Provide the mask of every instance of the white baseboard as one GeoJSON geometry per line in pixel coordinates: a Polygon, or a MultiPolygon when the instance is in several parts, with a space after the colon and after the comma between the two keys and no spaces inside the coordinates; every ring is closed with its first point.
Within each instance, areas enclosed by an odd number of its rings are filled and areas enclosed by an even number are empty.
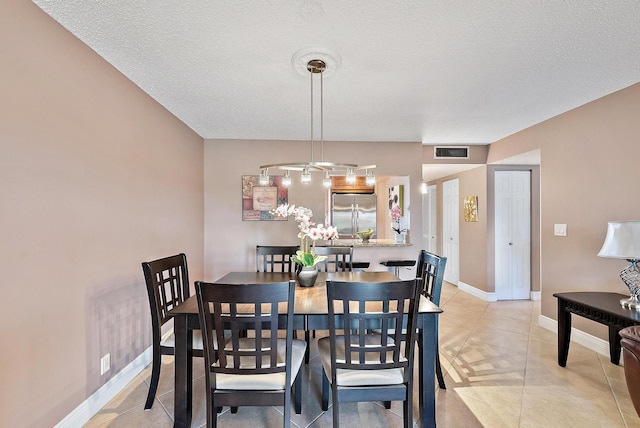
{"type": "Polygon", "coordinates": [[[150,347],[101,387],[57,424],[53,428],[75,428],[83,426],[89,420],[123,389],[147,366],[152,362],[152,347],[150,347]]]}
{"type": "MultiPolygon", "coordinates": [[[[576,329],[572,327],[571,332],[571,341],[579,344],[597,353],[607,357],[610,357],[609,348],[609,342],[576,329]]],[[[540,315],[538,319],[538,323],[540,326],[557,334],[557,321],[546,316],[540,315]]],[[[621,359],[621,365],[622,363],[622,357],[621,359]]]]}
{"type": "MultiPolygon", "coordinates": [[[[487,292],[465,283],[459,280],[458,287],[459,289],[485,301],[493,302],[497,301],[497,297],[495,292],[487,292]]],[[[537,301],[541,300],[541,291],[530,291],[530,300],[537,301]]]]}
{"type": "Polygon", "coordinates": [[[459,280],[458,287],[460,290],[472,295],[485,301],[493,302],[497,301],[495,293],[486,292],[463,282],[459,280]]]}

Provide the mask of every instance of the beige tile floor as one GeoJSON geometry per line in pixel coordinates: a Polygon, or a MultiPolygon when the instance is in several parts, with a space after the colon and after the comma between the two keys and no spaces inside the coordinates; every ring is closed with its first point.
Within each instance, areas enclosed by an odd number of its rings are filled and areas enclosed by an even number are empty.
{"type": "MultiPolygon", "coordinates": [[[[640,427],[640,420],[634,410],[626,388],[623,368],[611,364],[607,358],[572,342],[566,369],[557,365],[556,334],[537,326],[540,302],[522,301],[485,302],[444,283],[441,304],[444,311],[440,319],[440,350],[447,390],[437,390],[437,422],[439,427],[510,427],[533,428],[566,427],[640,427]]],[[[173,411],[173,357],[164,357],[159,388],[152,411],[143,411],[150,373],[149,366],[84,426],[89,427],[171,427],[173,411]]],[[[312,361],[303,370],[305,386],[303,393],[303,411],[301,415],[292,415],[292,427],[329,427],[332,422],[332,409],[324,413],[320,408],[320,391],[321,371],[316,349],[312,346],[312,361]]],[[[391,410],[384,409],[380,403],[348,403],[340,406],[341,424],[346,427],[402,427],[401,403],[393,403],[391,410]]],[[[282,427],[282,408],[241,407],[236,415],[226,410],[217,417],[221,427],[282,427]]],[[[205,426],[204,364],[194,363],[194,403],[192,427],[205,426]]]]}

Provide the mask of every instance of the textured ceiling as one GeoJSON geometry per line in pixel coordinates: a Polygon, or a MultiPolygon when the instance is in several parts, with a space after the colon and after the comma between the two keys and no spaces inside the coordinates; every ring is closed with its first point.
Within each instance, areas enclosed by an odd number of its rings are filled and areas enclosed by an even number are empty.
{"type": "Polygon", "coordinates": [[[341,56],[340,68],[324,81],[324,139],[336,141],[420,141],[426,144],[486,144],[640,81],[640,0],[451,0],[447,1],[405,0],[363,0],[359,1],[291,0],[136,1],[132,0],[34,0],[36,4],[204,138],[308,140],[310,129],[309,79],[295,71],[290,58],[304,48],[325,48],[341,56]]]}

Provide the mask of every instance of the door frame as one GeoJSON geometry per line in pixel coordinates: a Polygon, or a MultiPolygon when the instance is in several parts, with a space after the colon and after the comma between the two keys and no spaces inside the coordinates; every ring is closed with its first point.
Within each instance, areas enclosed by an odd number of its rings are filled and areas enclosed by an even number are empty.
{"type": "Polygon", "coordinates": [[[423,219],[423,233],[422,240],[423,246],[428,252],[439,253],[438,248],[439,237],[438,228],[437,192],[437,186],[433,183],[432,185],[426,186],[427,192],[422,195],[423,219]]]}
{"type": "Polygon", "coordinates": [[[510,300],[531,299],[531,171],[500,170],[495,172],[495,180],[494,191],[496,195],[494,208],[496,215],[496,244],[495,248],[496,260],[496,285],[495,294],[497,300],[510,300]],[[501,188],[501,193],[505,198],[498,198],[497,188],[501,188]],[[501,201],[509,202],[507,206],[499,202],[501,201]],[[504,185],[508,186],[508,191],[504,191],[504,185]],[[502,272],[498,271],[498,266],[502,266],[502,272]],[[501,284],[502,288],[498,290],[497,286],[501,284]]]}
{"type": "Polygon", "coordinates": [[[487,274],[488,287],[487,292],[495,294],[495,195],[494,191],[495,187],[495,171],[530,171],[531,175],[531,217],[530,221],[531,231],[531,265],[531,300],[540,300],[541,290],[541,240],[540,167],[539,165],[496,165],[488,164],[487,169],[487,274]]]}
{"type": "Polygon", "coordinates": [[[459,267],[460,263],[460,250],[459,252],[460,238],[460,179],[457,177],[442,182],[442,197],[440,198],[442,202],[442,226],[441,241],[442,255],[448,258],[447,267],[444,280],[457,286],[459,285],[460,277],[460,271],[459,267]],[[452,224],[454,226],[456,238],[456,252],[455,256],[451,256],[445,249],[447,240],[447,236],[445,228],[445,220],[447,216],[447,204],[445,199],[447,196],[447,192],[445,191],[446,183],[452,183],[455,182],[457,194],[454,211],[456,219],[452,224]]]}

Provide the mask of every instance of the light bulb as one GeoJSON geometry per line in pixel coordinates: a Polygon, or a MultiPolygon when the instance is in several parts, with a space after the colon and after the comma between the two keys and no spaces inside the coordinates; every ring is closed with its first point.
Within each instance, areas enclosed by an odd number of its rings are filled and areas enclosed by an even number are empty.
{"type": "Polygon", "coordinates": [[[331,178],[328,171],[326,171],[325,174],[323,181],[323,183],[324,187],[328,188],[331,187],[332,183],[331,178]]]}
{"type": "Polygon", "coordinates": [[[269,180],[268,169],[266,168],[262,170],[259,179],[259,184],[262,185],[267,185],[269,184],[269,180]]]}
{"type": "Polygon", "coordinates": [[[346,177],[346,183],[349,184],[355,184],[356,180],[356,178],[355,173],[353,169],[348,169],[348,171],[346,177]]]}
{"type": "Polygon", "coordinates": [[[302,172],[301,177],[301,183],[306,184],[311,183],[311,176],[309,171],[307,167],[305,167],[302,172]]]}
{"type": "Polygon", "coordinates": [[[290,173],[289,170],[287,170],[284,175],[282,181],[282,185],[286,187],[290,186],[292,182],[291,181],[290,173]]]}
{"type": "Polygon", "coordinates": [[[365,178],[366,185],[371,186],[375,185],[376,181],[375,182],[375,177],[373,174],[373,172],[367,170],[366,173],[366,180],[365,178]]]}

